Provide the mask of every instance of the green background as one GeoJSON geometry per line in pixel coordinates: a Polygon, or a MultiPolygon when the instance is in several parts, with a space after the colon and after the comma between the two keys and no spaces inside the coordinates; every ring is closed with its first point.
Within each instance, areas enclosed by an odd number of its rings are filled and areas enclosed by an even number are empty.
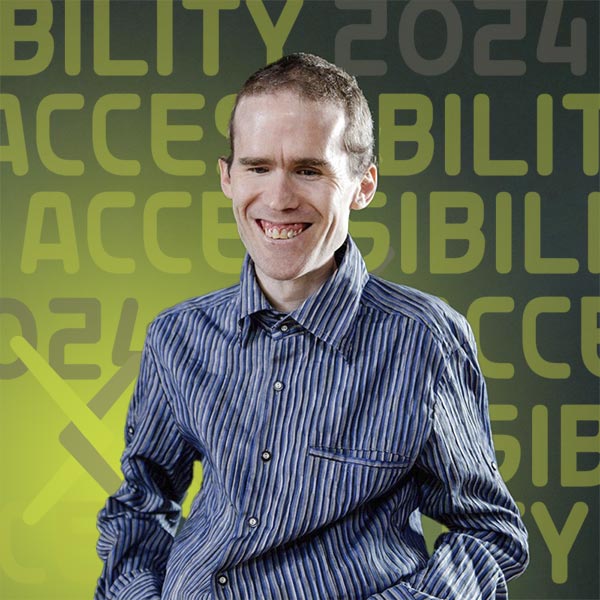
{"type": "MultiPolygon", "coordinates": [[[[81,68],[75,75],[65,73],[65,3],[52,2],[52,61],[37,74],[9,75],[5,68],[10,45],[2,44],[2,93],[18,98],[28,161],[27,173],[16,175],[6,150],[15,144],[13,112],[0,111],[1,243],[2,252],[0,361],[2,366],[1,399],[0,597],[10,599],[75,599],[91,597],[101,566],[95,554],[95,516],[118,478],[123,422],[147,323],[162,309],[186,298],[235,283],[242,254],[240,241],[225,239],[232,216],[219,192],[216,158],[229,151],[222,128],[227,112],[214,116],[220,99],[236,92],[247,75],[279,55],[267,57],[266,45],[246,2],[231,2],[208,27],[210,2],[161,2],[173,7],[172,74],[157,74],[156,2],[112,1],[110,5],[110,58],[146,60],[146,75],[101,75],[93,53],[98,3],[75,2],[81,9],[81,68]],[[202,94],[205,108],[169,112],[169,123],[202,126],[202,140],[169,143],[169,152],[174,158],[204,160],[205,174],[178,176],[163,172],[151,152],[151,98],[153,94],[202,94]],[[140,161],[138,176],[111,175],[95,157],[92,122],[95,104],[108,94],[138,94],[140,109],[109,113],[107,141],[115,156],[140,161]],[[84,161],[84,173],[75,177],[52,173],[40,157],[36,116],[41,101],[51,94],[82,94],[82,110],[55,112],[51,120],[51,142],[57,156],[84,161]],[[134,259],[131,273],[106,273],[90,250],[88,216],[91,199],[101,192],[128,192],[135,202],[128,208],[106,210],[102,216],[102,242],[109,255],[134,259]],[[188,259],[188,273],[163,272],[149,255],[143,239],[155,239],[143,217],[150,197],[157,192],[183,192],[189,205],[160,210],[156,238],[165,255],[188,259]],[[31,270],[23,261],[26,233],[34,237],[31,197],[41,192],[65,193],[65,212],[44,211],[37,265],[31,270]],[[44,258],[54,242],[65,245],[71,221],[75,236],[69,255],[79,257],[75,272],[65,272],[66,262],[44,258]],[[29,341],[29,347],[12,340],[21,335],[29,341]],[[73,419],[92,445],[74,430],[73,419]]],[[[547,2],[454,2],[461,26],[448,31],[438,10],[424,10],[412,30],[414,45],[426,64],[444,54],[451,40],[461,40],[457,59],[441,73],[425,75],[407,61],[398,40],[408,2],[262,2],[273,24],[289,9],[292,23],[282,51],[309,51],[343,64],[343,38],[350,35],[353,60],[380,61],[347,67],[355,71],[384,136],[394,123],[379,121],[380,94],[422,94],[433,106],[433,159],[414,175],[382,175],[376,204],[354,218],[353,231],[371,269],[383,277],[437,294],[466,315],[479,298],[504,297],[515,301],[511,312],[484,315],[478,332],[481,351],[489,360],[514,364],[513,377],[501,378],[495,366],[485,365],[499,464],[530,531],[531,565],[523,576],[510,584],[511,599],[599,599],[598,415],[597,342],[593,370],[582,358],[582,338],[597,336],[597,313],[582,322],[581,298],[598,296],[597,259],[588,259],[598,248],[597,227],[588,229],[588,195],[598,191],[598,175],[583,173],[582,113],[561,107],[565,94],[598,94],[598,2],[574,1],[563,4],[556,44],[576,47],[574,56],[585,57],[583,72],[573,74],[570,62],[541,62],[538,42],[549,21],[547,2]],[[484,257],[465,273],[431,272],[432,203],[431,192],[476,193],[484,201],[484,257]],[[491,108],[491,157],[527,161],[529,170],[522,176],[478,176],[473,165],[473,100],[478,93],[488,95],[491,108]],[[484,27],[509,23],[509,5],[524,4],[526,15],[523,32],[490,43],[492,60],[522,60],[526,71],[520,75],[495,76],[476,73],[477,37],[482,30],[499,39],[503,33],[484,27]],[[541,196],[541,256],[576,258],[579,265],[576,273],[532,273],[525,265],[525,243],[534,245],[535,224],[525,222],[525,193],[536,192],[541,196]],[[536,99],[542,93],[553,97],[554,168],[549,175],[536,173],[536,99]],[[449,93],[461,98],[461,173],[449,176],[444,169],[444,102],[449,93]],[[496,195],[507,191],[512,199],[512,264],[507,273],[496,270],[496,195]],[[539,297],[562,297],[570,300],[567,311],[539,315],[535,340],[526,308],[539,297]],[[541,376],[526,353],[534,341],[545,360],[571,365],[566,377],[559,368],[541,376]],[[401,252],[403,219],[406,230],[416,233],[416,255],[401,252]],[[407,208],[407,191],[416,195],[416,222],[413,228],[407,208]],[[587,35],[570,38],[573,19],[584,19],[587,35]],[[379,36],[370,22],[378,15],[386,16],[379,36]]],[[[2,36],[20,26],[35,24],[39,2],[0,0],[2,36]]],[[[18,42],[15,59],[24,63],[38,51],[36,43],[18,42]]],[[[405,141],[396,147],[396,160],[411,158],[419,147],[405,141]]],[[[448,242],[448,256],[461,256],[470,250],[466,241],[448,242]]],[[[395,125],[414,123],[415,111],[397,111],[395,125]]],[[[446,218],[459,223],[467,218],[467,209],[452,209],[446,218]]],[[[384,174],[393,156],[379,156],[384,174]]],[[[430,542],[438,531],[431,523],[427,527],[430,542]]]]}

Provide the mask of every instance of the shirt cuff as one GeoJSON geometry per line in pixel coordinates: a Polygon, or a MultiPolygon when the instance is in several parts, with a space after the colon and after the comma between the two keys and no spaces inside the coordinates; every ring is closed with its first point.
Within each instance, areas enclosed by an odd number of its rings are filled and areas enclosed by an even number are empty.
{"type": "Polygon", "coordinates": [[[151,571],[136,570],[129,573],[125,573],[118,577],[111,587],[108,596],[108,600],[160,600],[162,581],[151,571]]]}

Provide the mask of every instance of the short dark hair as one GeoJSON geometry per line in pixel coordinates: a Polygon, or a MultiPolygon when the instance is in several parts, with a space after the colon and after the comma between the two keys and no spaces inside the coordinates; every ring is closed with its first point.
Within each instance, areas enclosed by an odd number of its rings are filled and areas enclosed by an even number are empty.
{"type": "Polygon", "coordinates": [[[346,123],[343,139],[344,146],[350,158],[350,168],[353,175],[362,176],[374,161],[374,147],[373,120],[366,100],[355,78],[342,69],[318,56],[306,53],[295,53],[286,56],[258,70],[247,79],[237,96],[229,123],[230,154],[226,161],[229,169],[232,165],[234,153],[234,119],[238,105],[244,97],[273,93],[282,90],[292,90],[305,99],[318,102],[330,102],[342,107],[345,111],[346,123]]]}

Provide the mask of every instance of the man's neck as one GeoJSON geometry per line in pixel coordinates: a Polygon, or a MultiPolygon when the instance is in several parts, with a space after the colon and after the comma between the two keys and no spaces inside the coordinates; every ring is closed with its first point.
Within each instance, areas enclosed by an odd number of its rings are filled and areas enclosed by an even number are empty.
{"type": "Polygon", "coordinates": [[[336,263],[333,257],[330,261],[318,269],[292,280],[278,280],[269,277],[258,269],[256,269],[256,273],[258,281],[263,292],[273,307],[280,312],[289,313],[297,308],[310,296],[315,293],[336,270],[336,263]]]}

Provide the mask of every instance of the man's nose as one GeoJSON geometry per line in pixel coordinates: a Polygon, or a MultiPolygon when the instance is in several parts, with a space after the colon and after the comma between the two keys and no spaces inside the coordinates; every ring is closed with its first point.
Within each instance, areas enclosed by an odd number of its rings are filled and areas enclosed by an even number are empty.
{"type": "Polygon", "coordinates": [[[274,210],[286,210],[296,208],[298,204],[297,194],[295,192],[294,185],[289,174],[282,171],[274,171],[268,183],[268,188],[266,191],[268,206],[274,210]]]}

